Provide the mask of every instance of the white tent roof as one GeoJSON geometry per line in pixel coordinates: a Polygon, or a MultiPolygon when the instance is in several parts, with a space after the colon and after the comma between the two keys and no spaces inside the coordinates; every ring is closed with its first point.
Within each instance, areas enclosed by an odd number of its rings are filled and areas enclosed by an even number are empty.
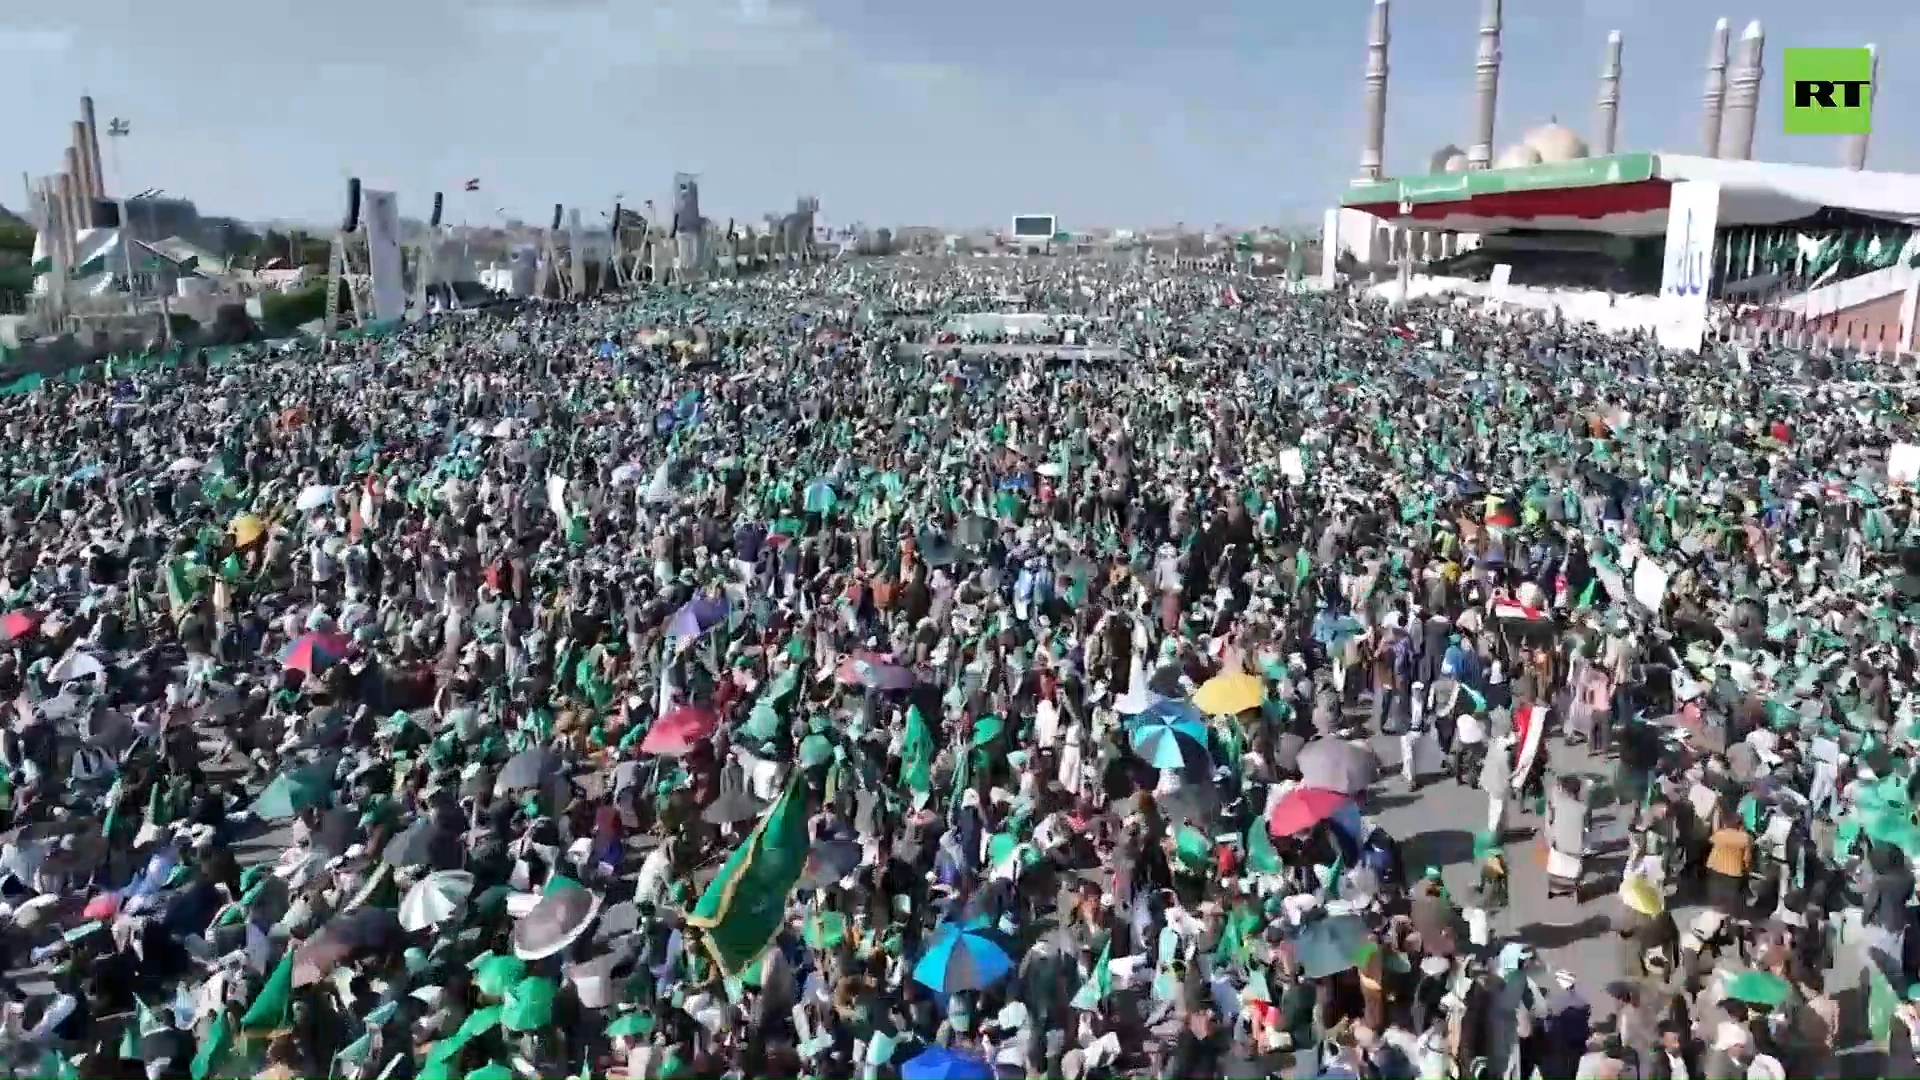
{"type": "Polygon", "coordinates": [[[1841,168],[1700,157],[1662,153],[1656,156],[1656,176],[1670,181],[1697,180],[1718,182],[1722,187],[1721,219],[1750,224],[1774,224],[1803,218],[1825,207],[1920,224],[1920,175],[1850,170],[1841,168]]]}

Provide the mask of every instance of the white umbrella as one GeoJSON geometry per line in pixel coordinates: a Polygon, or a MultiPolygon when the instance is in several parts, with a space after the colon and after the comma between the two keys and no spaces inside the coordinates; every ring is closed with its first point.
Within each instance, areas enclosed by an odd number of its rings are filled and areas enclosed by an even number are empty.
{"type": "Polygon", "coordinates": [[[403,928],[411,932],[438,925],[452,919],[464,910],[475,886],[474,875],[462,869],[432,872],[411,888],[401,901],[398,912],[399,921],[403,928]]]}
{"type": "Polygon", "coordinates": [[[55,665],[48,676],[50,682],[69,682],[104,674],[104,666],[93,654],[75,651],[70,653],[55,665]]]}
{"type": "Polygon", "coordinates": [[[302,511],[310,511],[326,505],[333,500],[335,488],[323,485],[310,485],[303,489],[299,494],[296,501],[296,508],[302,511]]]}
{"type": "Polygon", "coordinates": [[[177,473],[191,473],[203,469],[203,464],[200,460],[190,457],[180,457],[169,466],[169,471],[177,473]]]}
{"type": "Polygon", "coordinates": [[[673,491],[669,475],[670,460],[663,460],[655,472],[644,496],[648,503],[663,503],[672,501],[673,491]]]}

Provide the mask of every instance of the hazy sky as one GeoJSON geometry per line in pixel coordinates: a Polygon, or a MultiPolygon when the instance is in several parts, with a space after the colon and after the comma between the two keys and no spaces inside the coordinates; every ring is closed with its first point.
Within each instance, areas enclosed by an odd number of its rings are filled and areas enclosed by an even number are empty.
{"type": "MultiPolygon", "coordinates": [[[[449,219],[542,218],[556,200],[604,211],[616,193],[663,203],[675,169],[700,174],[705,214],[756,218],[806,190],[819,194],[827,222],[1001,224],[1016,212],[1058,212],[1063,225],[1313,221],[1355,173],[1368,0],[1183,0],[970,0],[329,0],[325,3],[70,1],[0,12],[0,65],[13,89],[0,155],[0,203],[19,205],[19,175],[55,171],[81,92],[97,98],[100,124],[123,115],[134,132],[103,152],[116,189],[158,188],[195,197],[205,212],[320,220],[337,213],[345,176],[400,191],[402,213],[424,216],[433,189],[449,191],[449,219]],[[482,179],[481,195],[456,194],[467,177],[482,179]]],[[[1912,0],[1744,0],[1508,0],[1497,139],[1501,146],[1552,115],[1584,134],[1591,128],[1604,36],[1615,28],[1625,36],[1621,147],[1696,151],[1704,54],[1715,16],[1764,22],[1768,53],[1757,156],[1837,164],[1838,139],[1781,135],[1780,49],[1791,46],[1879,44],[1882,64],[1871,165],[1920,172],[1920,1],[1912,0]]],[[[1477,0],[1395,0],[1389,95],[1388,172],[1421,172],[1436,145],[1470,142],[1477,0]]]]}

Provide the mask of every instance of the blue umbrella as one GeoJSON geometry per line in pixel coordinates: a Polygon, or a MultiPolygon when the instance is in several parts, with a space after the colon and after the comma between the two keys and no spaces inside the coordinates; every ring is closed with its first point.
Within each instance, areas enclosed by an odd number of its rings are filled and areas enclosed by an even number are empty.
{"type": "Polygon", "coordinates": [[[1185,720],[1148,716],[1132,728],[1131,747],[1141,759],[1154,767],[1164,769],[1211,770],[1212,764],[1206,745],[1207,737],[1205,725],[1185,720]]]}
{"type": "Polygon", "coordinates": [[[956,1053],[945,1048],[933,1046],[901,1064],[900,1070],[903,1080],[993,1080],[996,1074],[992,1066],[981,1059],[956,1053]]]}
{"type": "Polygon", "coordinates": [[[730,611],[729,599],[723,593],[718,595],[699,595],[684,605],[670,619],[667,628],[667,635],[678,638],[698,638],[726,620],[730,611]]]}
{"type": "Polygon", "coordinates": [[[1008,951],[989,931],[947,923],[941,926],[934,939],[916,965],[913,973],[915,980],[930,989],[943,993],[985,989],[993,985],[1009,974],[1014,964],[1008,951]]]}

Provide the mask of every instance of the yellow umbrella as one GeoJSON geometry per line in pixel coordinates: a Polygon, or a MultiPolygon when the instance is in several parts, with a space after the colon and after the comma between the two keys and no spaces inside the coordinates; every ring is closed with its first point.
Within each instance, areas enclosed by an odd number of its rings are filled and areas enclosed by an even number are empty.
{"type": "Polygon", "coordinates": [[[1204,714],[1235,714],[1260,707],[1264,697],[1263,686],[1259,678],[1241,671],[1230,671],[1216,676],[1200,686],[1190,700],[1204,714]]]}
{"type": "Polygon", "coordinates": [[[1648,878],[1641,874],[1629,874],[1623,880],[1619,893],[1626,907],[1639,914],[1650,917],[1658,915],[1664,908],[1664,897],[1648,878]]]}
{"type": "Polygon", "coordinates": [[[259,540],[266,530],[265,524],[256,516],[249,514],[243,514],[235,517],[230,523],[229,530],[234,537],[237,546],[246,547],[259,540]]]}

